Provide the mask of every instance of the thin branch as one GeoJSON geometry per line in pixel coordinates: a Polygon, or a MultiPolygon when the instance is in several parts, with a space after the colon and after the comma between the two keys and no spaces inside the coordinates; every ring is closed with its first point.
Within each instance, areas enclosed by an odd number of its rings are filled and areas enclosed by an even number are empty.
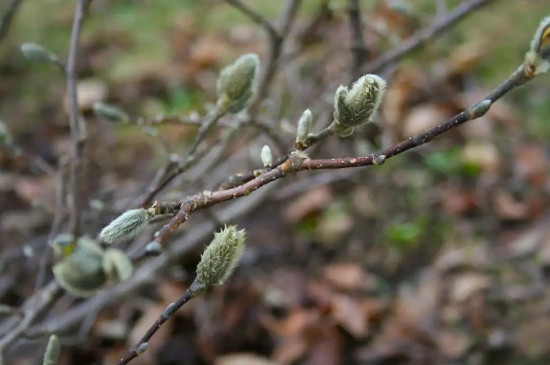
{"type": "Polygon", "coordinates": [[[170,304],[151,326],[145,334],[140,340],[117,364],[122,365],[128,364],[132,360],[137,357],[147,349],[147,344],[151,337],[160,329],[163,324],[171,318],[174,313],[195,296],[195,293],[190,288],[175,302],[170,304]]]}
{"type": "Polygon", "coordinates": [[[67,80],[67,93],[69,108],[69,120],[71,135],[71,139],[70,180],[69,188],[71,199],[71,212],[70,231],[77,236],[80,232],[80,222],[82,206],[82,153],[86,137],[86,132],[81,121],[78,103],[77,86],[77,69],[78,49],[81,30],[86,10],[92,0],[79,0],[76,6],[71,36],[69,53],[66,72],[67,80]]]}
{"type": "Polygon", "coordinates": [[[380,73],[384,68],[399,61],[408,54],[416,50],[422,46],[428,41],[438,36],[469,15],[478,9],[495,1],[496,0],[471,0],[463,2],[452,11],[442,18],[437,18],[434,23],[426,28],[421,30],[409,39],[392,49],[380,55],[377,59],[366,65],[365,69],[370,73],[380,73]]]}
{"type": "Polygon", "coordinates": [[[277,38],[277,32],[271,23],[264,17],[253,9],[248,6],[244,4],[239,0],[223,0],[227,3],[231,5],[253,21],[264,28],[270,38],[277,38]]]}
{"type": "Polygon", "coordinates": [[[0,19],[0,43],[5,38],[8,33],[10,27],[17,11],[23,0],[12,0],[12,1],[0,19]]]}
{"type": "Polygon", "coordinates": [[[360,8],[359,0],[349,0],[348,5],[348,16],[350,21],[351,41],[351,48],[353,55],[352,77],[353,81],[361,76],[361,67],[368,54],[363,38],[362,29],[361,13],[360,8]]]}

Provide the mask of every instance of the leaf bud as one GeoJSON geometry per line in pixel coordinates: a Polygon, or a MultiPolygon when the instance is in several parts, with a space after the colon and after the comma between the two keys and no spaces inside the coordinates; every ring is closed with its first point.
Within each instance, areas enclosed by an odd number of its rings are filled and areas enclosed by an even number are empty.
{"type": "Polygon", "coordinates": [[[191,289],[198,292],[209,288],[214,285],[222,285],[232,273],[243,253],[245,237],[245,230],[237,230],[236,226],[226,226],[222,231],[214,234],[214,239],[201,255],[201,259],[197,267],[197,276],[191,288],[191,289]]]}
{"type": "Polygon", "coordinates": [[[530,49],[525,56],[524,68],[527,75],[532,76],[545,73],[550,69],[550,15],[542,19],[537,29],[531,42],[530,49]]]}
{"type": "Polygon", "coordinates": [[[53,333],[49,338],[44,355],[43,361],[43,365],[56,365],[59,359],[60,351],[60,345],[58,337],[53,333]]]}
{"type": "Polygon", "coordinates": [[[247,107],[252,100],[256,92],[260,62],[259,57],[255,54],[245,54],[237,59],[234,63],[224,68],[218,77],[217,86],[218,107],[222,110],[233,114],[241,111],[247,107]]]}
{"type": "Polygon", "coordinates": [[[32,61],[40,63],[49,63],[54,62],[58,59],[56,55],[49,51],[44,47],[40,45],[29,42],[21,44],[20,49],[24,57],[32,61]]]}
{"type": "Polygon", "coordinates": [[[310,132],[312,123],[312,114],[310,109],[306,109],[303,113],[299,120],[297,128],[296,140],[296,144],[299,148],[306,145],[308,136],[310,132]]]}
{"type": "Polygon", "coordinates": [[[352,128],[371,122],[380,104],[386,89],[386,81],[377,75],[367,74],[358,79],[351,88],[341,85],[336,92],[334,102],[334,118],[336,126],[336,131],[339,136],[347,136],[353,132],[352,128]]]}
{"type": "Polygon", "coordinates": [[[152,211],[141,208],[137,209],[128,210],[111,222],[110,224],[103,228],[99,235],[100,240],[109,244],[126,239],[132,238],[143,232],[148,225],[150,219],[154,214],[152,211]]]}
{"type": "Polygon", "coordinates": [[[271,150],[269,146],[268,145],[264,145],[261,151],[260,156],[264,167],[271,167],[273,162],[273,159],[271,150]]]}
{"type": "Polygon", "coordinates": [[[127,123],[130,119],[128,115],[121,109],[115,106],[107,104],[100,102],[95,102],[93,105],[93,111],[95,115],[113,123],[127,123]]]}

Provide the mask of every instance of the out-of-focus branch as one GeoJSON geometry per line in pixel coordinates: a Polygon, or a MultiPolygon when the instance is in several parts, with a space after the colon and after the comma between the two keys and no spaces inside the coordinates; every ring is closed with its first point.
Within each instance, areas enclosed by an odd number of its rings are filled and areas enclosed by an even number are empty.
{"type": "Polygon", "coordinates": [[[351,35],[351,48],[353,55],[352,77],[353,81],[361,76],[361,67],[367,55],[367,50],[363,39],[362,28],[361,14],[359,0],[349,0],[348,5],[348,13],[351,35]]]}
{"type": "Polygon", "coordinates": [[[270,38],[277,38],[277,32],[273,26],[269,21],[256,11],[245,4],[244,4],[239,0],[223,0],[227,3],[231,5],[253,21],[264,28],[270,38]]]}
{"type": "Polygon", "coordinates": [[[67,81],[67,94],[69,109],[69,120],[71,135],[70,178],[69,190],[70,192],[71,212],[70,229],[77,237],[80,232],[80,222],[82,206],[82,153],[86,137],[85,125],[81,119],[78,103],[77,86],[77,66],[79,42],[82,26],[86,10],[92,0],[79,0],[77,3],[73,23],[66,71],[67,81]]]}
{"type": "Polygon", "coordinates": [[[8,33],[10,27],[15,15],[21,4],[23,0],[12,0],[4,13],[0,18],[0,43],[5,38],[8,33]]]}
{"type": "Polygon", "coordinates": [[[428,41],[442,34],[454,25],[478,9],[495,1],[496,0],[468,0],[463,2],[452,11],[445,16],[437,19],[428,27],[419,31],[409,39],[401,43],[394,48],[384,53],[363,68],[369,73],[379,73],[388,66],[397,62],[410,53],[416,50],[422,46],[428,41]]]}

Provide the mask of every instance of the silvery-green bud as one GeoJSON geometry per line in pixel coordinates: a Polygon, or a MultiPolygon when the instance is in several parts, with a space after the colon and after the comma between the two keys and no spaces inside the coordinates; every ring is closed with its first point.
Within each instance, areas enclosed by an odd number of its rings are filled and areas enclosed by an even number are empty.
{"type": "Polygon", "coordinates": [[[113,281],[123,281],[129,278],[132,273],[133,269],[132,263],[126,254],[122,251],[118,249],[106,249],[103,260],[103,269],[106,275],[108,280],[113,281]]]}
{"type": "Polygon", "coordinates": [[[226,226],[222,231],[214,234],[214,239],[202,254],[201,259],[197,267],[197,276],[192,287],[195,291],[204,290],[214,285],[222,285],[232,273],[236,266],[242,254],[244,248],[245,234],[244,230],[237,231],[236,226],[226,226]]]}
{"type": "Polygon", "coordinates": [[[531,43],[529,52],[526,53],[524,63],[526,72],[530,77],[538,74],[545,73],[550,69],[550,15],[541,21],[535,33],[531,43]]]}
{"type": "Polygon", "coordinates": [[[124,111],[117,107],[100,102],[93,103],[93,110],[96,115],[110,122],[117,123],[126,123],[129,121],[129,117],[124,111]]]}
{"type": "Polygon", "coordinates": [[[110,224],[103,228],[98,237],[104,242],[109,244],[126,239],[132,238],[138,235],[147,227],[149,220],[153,215],[150,211],[142,208],[138,209],[133,209],[125,212],[110,223],[110,224]]]}
{"type": "Polygon", "coordinates": [[[296,145],[301,146],[306,144],[308,136],[310,132],[312,123],[312,114],[309,108],[303,112],[303,113],[299,120],[297,129],[296,140],[296,145]]]}
{"type": "Polygon", "coordinates": [[[32,61],[42,63],[48,63],[57,61],[57,56],[48,50],[44,47],[34,43],[29,42],[21,44],[20,49],[24,57],[32,61]]]}
{"type": "Polygon", "coordinates": [[[44,355],[43,361],[43,365],[56,365],[59,359],[60,351],[60,345],[58,337],[54,334],[52,334],[49,338],[49,339],[44,355]]]}
{"type": "Polygon", "coordinates": [[[54,277],[59,285],[73,295],[82,296],[88,296],[92,295],[106,283],[107,277],[103,268],[103,261],[104,251],[96,242],[86,237],[81,237],[77,242],[77,246],[70,255],[61,259],[58,263],[53,266],[54,277]]]}
{"type": "Polygon", "coordinates": [[[0,147],[5,146],[11,144],[12,140],[12,136],[9,129],[6,124],[2,121],[0,119],[0,147]]]}
{"type": "Polygon", "coordinates": [[[247,107],[252,100],[256,91],[260,62],[257,54],[247,54],[240,57],[232,64],[224,68],[221,72],[218,78],[217,85],[218,107],[224,111],[231,113],[238,113],[247,107]]]}
{"type": "Polygon", "coordinates": [[[273,162],[273,159],[271,150],[269,146],[265,145],[264,145],[261,151],[261,160],[263,164],[264,167],[271,167],[273,162]]]}
{"type": "Polygon", "coordinates": [[[380,104],[386,89],[386,81],[377,75],[367,74],[358,79],[352,86],[351,89],[343,85],[338,88],[335,95],[334,106],[334,117],[337,129],[345,129],[350,133],[349,129],[371,122],[380,104]]]}

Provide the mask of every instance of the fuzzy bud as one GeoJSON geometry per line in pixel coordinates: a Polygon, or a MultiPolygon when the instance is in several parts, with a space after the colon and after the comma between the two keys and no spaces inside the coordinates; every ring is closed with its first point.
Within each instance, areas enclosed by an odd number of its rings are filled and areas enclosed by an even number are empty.
{"type": "Polygon", "coordinates": [[[99,235],[100,240],[106,243],[111,244],[115,242],[135,237],[143,231],[147,227],[149,220],[153,215],[150,211],[142,208],[138,209],[133,209],[125,212],[110,223],[110,224],[103,228],[99,235]]]}
{"type": "Polygon", "coordinates": [[[104,251],[96,242],[86,237],[81,237],[77,242],[76,247],[72,253],[53,266],[53,270],[54,276],[59,285],[73,295],[82,296],[88,296],[92,295],[106,283],[107,279],[103,267],[103,261],[104,251]]]}
{"type": "Polygon", "coordinates": [[[261,151],[260,157],[264,167],[271,167],[273,162],[273,159],[271,150],[269,146],[265,145],[264,145],[261,151]]]}
{"type": "Polygon", "coordinates": [[[44,355],[43,361],[43,365],[56,365],[59,359],[60,351],[60,345],[59,340],[57,336],[53,334],[49,338],[49,339],[44,355]]]}
{"type": "Polygon", "coordinates": [[[217,84],[218,107],[230,113],[238,113],[247,107],[253,98],[256,91],[260,62],[259,57],[255,54],[247,54],[240,57],[232,64],[224,68],[221,72],[218,79],[217,84]]]}
{"type": "Polygon", "coordinates": [[[77,246],[77,241],[74,235],[70,233],[61,233],[54,238],[50,243],[50,245],[54,253],[54,257],[58,259],[68,256],[73,253],[77,246]]]}
{"type": "Polygon", "coordinates": [[[44,47],[34,43],[28,42],[21,44],[20,49],[24,57],[32,61],[40,63],[49,63],[57,61],[57,56],[49,51],[44,47]]]}
{"type": "Polygon", "coordinates": [[[113,281],[123,281],[129,278],[133,270],[132,264],[130,260],[126,254],[122,251],[118,249],[107,249],[104,256],[103,261],[103,269],[106,275],[108,280],[113,281]]]}
{"type": "Polygon", "coordinates": [[[550,68],[550,16],[549,16],[542,19],[535,33],[530,46],[530,49],[525,56],[525,61],[524,65],[526,72],[529,76],[532,76],[547,72],[550,68]]]}
{"type": "Polygon", "coordinates": [[[201,259],[197,267],[197,276],[192,287],[195,291],[204,290],[214,285],[222,285],[232,273],[236,266],[242,254],[244,248],[245,234],[244,230],[237,231],[236,226],[226,226],[222,231],[214,234],[214,239],[202,254],[201,259]]]}
{"type": "Polygon", "coordinates": [[[312,112],[308,109],[303,112],[303,113],[299,120],[297,129],[296,140],[296,146],[302,146],[306,144],[308,136],[310,132],[312,123],[312,112]]]}
{"type": "Polygon", "coordinates": [[[115,123],[127,123],[130,119],[128,115],[124,111],[119,108],[115,106],[106,104],[101,102],[97,102],[93,104],[93,110],[96,116],[100,117],[110,122],[115,123]]]}
{"type": "Polygon", "coordinates": [[[334,103],[334,117],[336,124],[336,131],[342,130],[342,133],[338,133],[339,136],[349,135],[353,132],[353,128],[371,122],[380,104],[386,89],[386,81],[379,76],[371,74],[367,74],[358,79],[350,88],[342,85],[336,91],[334,103]]]}

